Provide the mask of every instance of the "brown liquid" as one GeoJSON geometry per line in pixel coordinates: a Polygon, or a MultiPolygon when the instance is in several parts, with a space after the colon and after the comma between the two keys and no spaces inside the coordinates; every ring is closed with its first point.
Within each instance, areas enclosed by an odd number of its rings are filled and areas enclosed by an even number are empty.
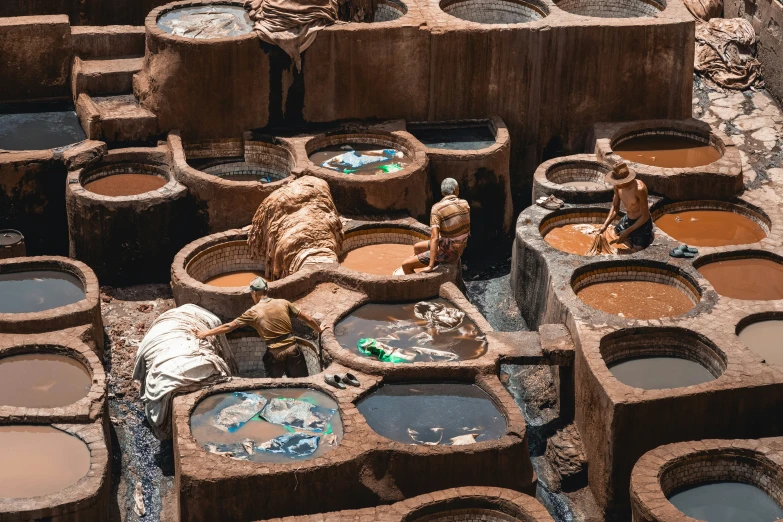
{"type": "Polygon", "coordinates": [[[112,197],[130,196],[142,194],[156,190],[166,185],[167,181],[163,178],[155,175],[126,173],[110,175],[94,181],[89,182],[83,187],[89,191],[101,195],[112,197]]]}
{"type": "Polygon", "coordinates": [[[678,241],[691,245],[700,246],[720,246],[750,244],[758,242],[766,237],[766,233],[760,225],[748,217],[729,211],[707,210],[695,210],[676,213],[666,214],[657,219],[655,223],[659,228],[678,241]]]}
{"type": "Polygon", "coordinates": [[[565,187],[569,187],[581,189],[596,190],[605,190],[609,188],[605,184],[592,181],[571,181],[569,182],[559,183],[560,186],[565,187]]]}
{"type": "Polygon", "coordinates": [[[311,154],[309,158],[313,163],[319,166],[347,174],[368,175],[391,173],[401,170],[411,163],[412,159],[406,155],[390,157],[382,154],[382,150],[390,150],[396,153],[398,149],[390,149],[381,145],[367,144],[350,144],[351,149],[342,149],[347,145],[335,145],[326,147],[311,154]],[[337,158],[352,150],[359,156],[371,156],[381,158],[384,160],[370,163],[354,168],[340,162],[337,158]]]}
{"type": "Polygon", "coordinates": [[[668,135],[647,135],[629,139],[613,147],[614,151],[627,160],[647,165],[669,168],[691,168],[710,164],[721,158],[721,153],[712,146],[690,138],[668,135]]]}
{"type": "Polygon", "coordinates": [[[203,284],[220,287],[247,287],[256,277],[263,277],[263,273],[260,271],[237,271],[218,275],[207,279],[203,284]]]}
{"type": "Polygon", "coordinates": [[[783,366],[783,345],[781,345],[781,339],[783,339],[783,320],[768,320],[754,323],[744,328],[738,335],[740,339],[748,348],[762,357],[769,363],[783,366]]]}
{"type": "Polygon", "coordinates": [[[0,426],[0,498],[27,498],[56,493],[74,484],[87,474],[90,468],[90,454],[86,445],[81,439],[49,426],[17,426],[0,426]]]}
{"type": "Polygon", "coordinates": [[[702,266],[698,270],[712,285],[718,294],[731,298],[745,300],[776,300],[783,299],[783,265],[767,259],[750,258],[715,262],[702,266]]]}
{"type": "Polygon", "coordinates": [[[413,245],[383,243],[381,244],[367,245],[347,252],[341,259],[341,265],[346,268],[360,272],[377,275],[391,275],[398,268],[400,268],[404,260],[414,255],[413,245]]]}
{"type": "Polygon", "coordinates": [[[695,306],[685,293],[674,287],[664,284],[645,281],[619,281],[593,284],[580,290],[577,295],[582,301],[592,307],[614,315],[621,315],[626,318],[647,320],[678,316],[688,311],[695,306]]]}
{"type": "Polygon", "coordinates": [[[561,251],[582,256],[586,254],[592,245],[595,235],[589,235],[582,232],[576,227],[585,225],[569,224],[557,227],[548,232],[544,238],[546,242],[555,248],[561,251]]]}
{"type": "Polygon", "coordinates": [[[24,354],[0,359],[0,405],[39,408],[52,408],[70,405],[85,397],[89,391],[91,384],[91,376],[83,365],[70,357],[52,354],[24,354]]]}

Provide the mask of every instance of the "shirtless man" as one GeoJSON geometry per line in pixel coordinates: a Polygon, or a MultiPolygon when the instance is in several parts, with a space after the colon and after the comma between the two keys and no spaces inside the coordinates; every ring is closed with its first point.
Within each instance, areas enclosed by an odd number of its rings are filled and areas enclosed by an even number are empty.
{"type": "Polygon", "coordinates": [[[654,239],[653,226],[648,203],[648,191],[646,185],[641,181],[635,179],[636,175],[625,163],[618,163],[605,178],[606,183],[614,187],[614,194],[613,205],[603,226],[599,229],[599,233],[604,233],[618,214],[621,202],[625,207],[626,213],[614,228],[617,238],[611,242],[625,246],[635,252],[643,249],[650,245],[654,239]]]}

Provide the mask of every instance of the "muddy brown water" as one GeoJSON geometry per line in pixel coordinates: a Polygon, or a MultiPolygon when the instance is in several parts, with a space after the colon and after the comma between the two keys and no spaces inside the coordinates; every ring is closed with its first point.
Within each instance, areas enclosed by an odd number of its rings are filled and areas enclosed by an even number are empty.
{"type": "Polygon", "coordinates": [[[81,439],[50,426],[0,426],[0,498],[27,498],[56,493],[76,483],[90,471],[90,455],[88,447],[81,439]]]}
{"type": "Polygon", "coordinates": [[[469,384],[445,383],[408,383],[404,384],[385,384],[358,403],[357,408],[375,432],[389,439],[408,444],[452,445],[452,437],[472,436],[476,442],[499,439],[506,433],[507,425],[506,419],[490,396],[479,387],[469,384]]]}
{"type": "Polygon", "coordinates": [[[609,365],[610,370],[617,380],[632,387],[644,389],[664,389],[691,386],[711,381],[716,379],[705,367],[698,363],[687,359],[667,356],[652,356],[625,360],[609,365]]]}
{"type": "Polygon", "coordinates": [[[142,194],[160,189],[167,184],[167,180],[161,177],[155,175],[131,173],[125,173],[123,174],[114,174],[89,182],[84,185],[85,190],[104,196],[115,197],[130,196],[142,194]]]}
{"type": "MultiPolygon", "coordinates": [[[[241,403],[242,399],[230,392],[210,396],[198,403],[191,416],[191,431],[193,436],[200,445],[214,444],[232,446],[248,438],[258,445],[291,432],[284,426],[267,422],[256,415],[232,433],[218,428],[214,422],[218,414],[227,407],[241,403]]],[[[316,435],[320,437],[318,448],[313,454],[304,459],[313,459],[322,456],[338,446],[343,437],[344,431],[337,402],[325,393],[305,388],[273,388],[247,391],[271,400],[275,398],[288,398],[299,399],[330,410],[337,410],[328,421],[329,428],[324,432],[312,432],[305,430],[295,430],[299,433],[316,435]],[[334,444],[330,444],[324,440],[328,431],[334,434],[334,444]]],[[[264,452],[257,452],[248,458],[254,462],[266,462],[285,463],[293,461],[290,457],[264,452]]]]}
{"type": "Polygon", "coordinates": [[[592,181],[571,181],[558,184],[563,187],[568,187],[580,189],[591,190],[606,190],[610,188],[606,184],[592,181]]]}
{"type": "Polygon", "coordinates": [[[655,225],[676,240],[690,245],[711,247],[757,243],[766,237],[766,233],[760,224],[748,217],[731,211],[711,210],[694,210],[688,211],[667,213],[655,220],[655,225]]]}
{"type": "Polygon", "coordinates": [[[669,501],[684,514],[694,519],[710,522],[774,522],[783,518],[783,510],[766,492],[755,486],[738,482],[722,481],[696,485],[681,490],[670,496],[669,501]]]}
{"type": "Polygon", "coordinates": [[[765,359],[767,363],[780,365],[783,366],[783,345],[781,341],[783,338],[783,320],[768,320],[751,324],[744,328],[738,335],[740,340],[751,350],[765,359]]]}
{"type": "Polygon", "coordinates": [[[731,298],[743,300],[776,300],[783,299],[783,265],[772,260],[755,258],[746,258],[714,262],[701,266],[698,270],[712,285],[718,294],[731,298]]]}
{"type": "Polygon", "coordinates": [[[401,170],[412,163],[412,159],[397,149],[371,144],[343,144],[324,147],[311,154],[309,158],[313,163],[319,166],[347,174],[368,175],[391,173],[401,170]],[[357,167],[353,167],[341,162],[340,157],[352,150],[360,157],[383,157],[383,160],[357,167]],[[389,151],[385,156],[382,151],[389,151]]]}
{"type": "MultiPolygon", "coordinates": [[[[584,256],[591,247],[595,236],[580,231],[579,227],[585,227],[585,224],[569,224],[552,228],[544,237],[546,242],[558,250],[569,253],[584,256]]],[[[594,225],[597,227],[601,225],[594,225]]]]}
{"type": "Polygon", "coordinates": [[[396,269],[401,267],[403,262],[414,254],[414,250],[412,245],[397,244],[389,243],[380,243],[360,247],[349,251],[341,256],[340,263],[343,267],[360,272],[375,275],[384,275],[391,276],[396,269]]]}
{"type": "Polygon", "coordinates": [[[0,358],[0,405],[20,407],[41,408],[50,408],[66,406],[74,403],[87,396],[91,386],[91,375],[85,366],[73,358],[61,355],[38,353],[36,354],[25,354],[0,358]]]}
{"type": "Polygon", "coordinates": [[[627,160],[647,165],[668,168],[692,168],[707,165],[716,161],[722,157],[719,150],[712,146],[690,138],[680,136],[656,134],[634,137],[612,147],[614,152],[627,160]]]}
{"type": "Polygon", "coordinates": [[[260,271],[238,271],[221,274],[211,277],[204,281],[204,284],[220,287],[247,287],[256,277],[263,277],[263,272],[259,270],[260,271]]]}
{"type": "Polygon", "coordinates": [[[75,275],[60,271],[33,270],[3,274],[0,274],[0,313],[21,313],[38,312],[72,304],[86,298],[82,283],[75,275]]]}
{"type": "Polygon", "coordinates": [[[596,309],[612,314],[631,319],[641,319],[646,320],[677,316],[685,313],[693,308],[694,304],[684,292],[675,287],[660,283],[645,281],[617,281],[597,283],[583,288],[576,293],[583,302],[596,309]]]}
{"type": "MultiPolygon", "coordinates": [[[[400,303],[390,304],[370,303],[362,306],[344,318],[335,326],[334,333],[340,345],[354,353],[359,354],[357,343],[362,338],[374,338],[393,348],[408,348],[418,346],[455,353],[460,360],[474,359],[486,353],[487,344],[483,334],[475,323],[466,316],[457,330],[438,333],[436,329],[429,327],[427,321],[419,319],[414,314],[415,303],[400,303]],[[427,341],[421,338],[432,339],[427,341]]],[[[454,305],[447,300],[438,298],[426,301],[453,307],[454,305]]],[[[413,362],[433,360],[428,356],[419,353],[413,362]]]]}

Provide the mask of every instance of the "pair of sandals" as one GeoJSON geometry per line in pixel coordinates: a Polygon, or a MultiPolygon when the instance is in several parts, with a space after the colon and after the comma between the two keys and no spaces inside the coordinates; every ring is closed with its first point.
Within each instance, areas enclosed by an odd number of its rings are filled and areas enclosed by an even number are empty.
{"type": "Polygon", "coordinates": [[[693,258],[697,253],[698,255],[698,250],[685,244],[684,244],[677,247],[670,251],[670,256],[674,258],[693,258]]]}
{"type": "Polygon", "coordinates": [[[548,210],[557,210],[563,207],[565,203],[561,200],[553,195],[549,195],[548,197],[541,197],[536,200],[536,204],[548,210]]]}
{"type": "Polygon", "coordinates": [[[349,373],[343,374],[325,374],[324,381],[328,384],[336,388],[341,389],[345,389],[347,385],[356,387],[360,387],[360,382],[353,374],[349,373]]]}

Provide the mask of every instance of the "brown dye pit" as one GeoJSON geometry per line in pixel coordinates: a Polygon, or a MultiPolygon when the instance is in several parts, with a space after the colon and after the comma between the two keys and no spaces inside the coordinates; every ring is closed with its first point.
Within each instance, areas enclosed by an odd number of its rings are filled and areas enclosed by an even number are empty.
{"type": "Polygon", "coordinates": [[[745,300],[776,300],[783,299],[783,265],[769,259],[747,258],[715,262],[702,266],[698,270],[712,285],[718,294],[731,298],[745,300]]]}
{"type": "Polygon", "coordinates": [[[595,236],[586,233],[596,228],[590,224],[568,224],[551,229],[544,237],[546,242],[558,250],[568,253],[585,256],[591,247],[595,236]]]}
{"type": "Polygon", "coordinates": [[[247,287],[255,278],[264,276],[263,272],[259,271],[237,271],[214,276],[204,281],[204,284],[220,287],[247,287]]]}
{"type": "Polygon", "coordinates": [[[344,144],[325,147],[311,154],[308,158],[316,165],[346,174],[368,175],[392,173],[402,170],[411,163],[412,159],[399,150],[371,144],[344,144]]]}
{"type": "Polygon", "coordinates": [[[343,267],[360,272],[377,275],[392,275],[394,271],[402,266],[403,261],[414,255],[413,245],[409,245],[384,243],[360,247],[352,250],[343,255],[340,262],[343,267]]]}
{"type": "Polygon", "coordinates": [[[612,147],[614,151],[627,160],[647,165],[668,168],[692,168],[707,165],[716,161],[721,158],[721,153],[715,147],[687,137],[661,134],[639,136],[628,139],[617,145],[612,147]]]}
{"type": "Polygon", "coordinates": [[[155,175],[145,174],[126,173],[110,175],[88,183],[84,185],[85,189],[96,194],[112,197],[132,196],[147,193],[161,188],[168,182],[163,178],[155,175]]]}
{"type": "Polygon", "coordinates": [[[768,320],[751,324],[743,329],[738,335],[740,340],[752,351],[756,353],[765,359],[767,363],[779,365],[783,366],[783,346],[781,346],[781,339],[783,339],[783,320],[768,320]]]}
{"type": "Polygon", "coordinates": [[[559,183],[560,186],[588,190],[604,190],[609,188],[605,184],[591,181],[571,181],[569,182],[559,183]]]}
{"type": "Polygon", "coordinates": [[[0,359],[0,405],[7,406],[37,408],[50,408],[66,406],[77,402],[88,394],[91,384],[91,376],[83,365],[70,357],[53,354],[24,354],[0,359]]]}
{"type": "Polygon", "coordinates": [[[677,316],[687,312],[695,306],[684,292],[675,287],[660,283],[655,283],[647,281],[618,281],[612,282],[597,283],[583,288],[577,292],[577,296],[584,302],[594,308],[612,314],[631,319],[639,319],[646,320],[677,316]]]}
{"type": "Polygon", "coordinates": [[[675,240],[691,245],[713,247],[718,246],[739,245],[757,243],[766,237],[766,232],[758,223],[747,217],[731,211],[709,210],[695,210],[666,214],[654,221],[656,225],[675,240]]]}
{"type": "Polygon", "coordinates": [[[0,498],[28,498],[56,493],[76,483],[90,471],[90,451],[82,440],[67,433],[49,426],[20,426],[0,426],[0,498]]]}

